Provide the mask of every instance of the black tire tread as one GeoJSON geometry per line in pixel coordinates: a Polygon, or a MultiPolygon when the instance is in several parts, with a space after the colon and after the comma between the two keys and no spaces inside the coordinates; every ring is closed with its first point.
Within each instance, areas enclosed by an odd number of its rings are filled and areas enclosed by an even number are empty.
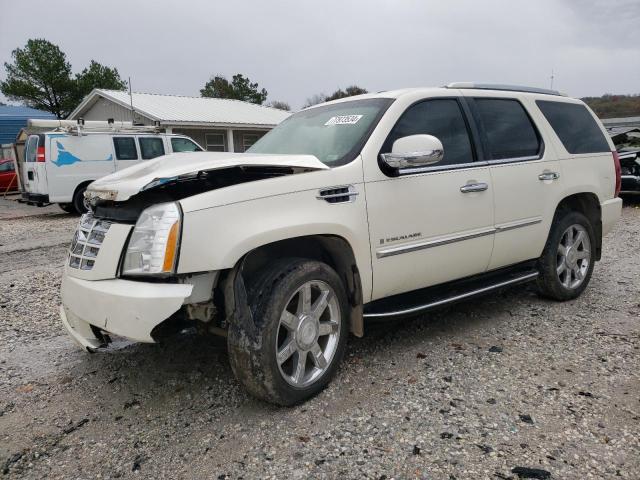
{"type": "Polygon", "coordinates": [[[316,394],[326,386],[335,373],[343,355],[348,333],[348,318],[346,314],[346,295],[343,288],[338,292],[343,318],[340,344],[332,362],[333,366],[320,381],[304,390],[294,391],[280,376],[277,366],[273,367],[273,357],[270,351],[269,333],[264,331],[268,328],[275,295],[282,282],[299,272],[302,276],[307,269],[319,269],[329,273],[338,286],[343,286],[338,276],[328,265],[320,262],[298,258],[284,258],[274,262],[257,274],[254,279],[247,282],[247,298],[256,328],[262,332],[260,343],[263,349],[238,347],[239,339],[232,338],[236,330],[230,327],[228,344],[230,362],[236,377],[249,393],[256,397],[269,402],[284,406],[294,405],[316,394]]]}
{"type": "Polygon", "coordinates": [[[568,210],[559,210],[554,217],[550,232],[542,254],[538,262],[539,275],[536,281],[538,293],[544,297],[559,301],[565,301],[577,298],[582,293],[589,283],[593,271],[595,260],[595,255],[594,251],[595,243],[595,237],[593,228],[586,216],[579,212],[568,210]],[[568,227],[574,224],[580,224],[584,226],[588,233],[591,246],[592,255],[586,277],[582,284],[577,289],[567,289],[562,285],[557,277],[556,270],[556,263],[557,245],[561,236],[568,227]]]}

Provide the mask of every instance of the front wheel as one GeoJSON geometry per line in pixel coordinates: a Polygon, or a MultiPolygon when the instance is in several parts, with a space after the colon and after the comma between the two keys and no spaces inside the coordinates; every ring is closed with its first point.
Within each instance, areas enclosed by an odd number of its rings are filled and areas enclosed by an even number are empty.
{"type": "Polygon", "coordinates": [[[76,211],[72,203],[60,203],[59,206],[64,212],[71,213],[76,213],[76,211]]]}
{"type": "Polygon", "coordinates": [[[557,215],[553,225],[546,245],[539,262],[540,274],[537,281],[538,289],[541,295],[557,300],[564,301],[578,297],[588,285],[593,271],[595,260],[595,237],[592,225],[585,216],[577,212],[564,212],[557,215]]]}
{"type": "Polygon", "coordinates": [[[77,189],[73,196],[72,205],[74,209],[78,214],[82,214],[88,212],[88,205],[85,199],[84,194],[86,190],[87,186],[86,185],[77,189]]]}
{"type": "Polygon", "coordinates": [[[247,294],[255,330],[250,334],[232,325],[229,330],[228,341],[230,360],[235,375],[250,393],[264,400],[282,405],[293,405],[314,395],[324,388],[335,374],[343,356],[349,331],[347,301],[342,282],[334,270],[322,262],[297,259],[286,259],[269,266],[248,289],[247,294]]]}

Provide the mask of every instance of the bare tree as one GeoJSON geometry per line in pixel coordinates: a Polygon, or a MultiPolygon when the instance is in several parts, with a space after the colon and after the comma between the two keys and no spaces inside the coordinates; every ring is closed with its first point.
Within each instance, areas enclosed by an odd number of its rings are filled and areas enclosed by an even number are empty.
{"type": "Polygon", "coordinates": [[[272,101],[272,102],[268,104],[268,106],[274,108],[286,111],[291,111],[291,107],[290,106],[287,102],[281,101],[272,101]]]}
{"type": "Polygon", "coordinates": [[[314,105],[325,102],[327,97],[324,93],[320,93],[307,98],[305,103],[302,108],[307,108],[314,105]]]}

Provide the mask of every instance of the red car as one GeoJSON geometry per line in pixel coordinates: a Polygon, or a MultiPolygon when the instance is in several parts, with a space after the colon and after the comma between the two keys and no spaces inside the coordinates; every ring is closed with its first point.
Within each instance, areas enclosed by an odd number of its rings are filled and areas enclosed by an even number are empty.
{"type": "Polygon", "coordinates": [[[18,187],[17,178],[14,165],[13,160],[9,159],[0,158],[0,194],[11,191],[17,191],[18,187]]]}

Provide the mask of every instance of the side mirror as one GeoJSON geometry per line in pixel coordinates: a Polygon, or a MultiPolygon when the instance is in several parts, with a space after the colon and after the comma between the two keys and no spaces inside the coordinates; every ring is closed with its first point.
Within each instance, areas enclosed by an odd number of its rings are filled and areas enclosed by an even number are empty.
{"type": "Polygon", "coordinates": [[[431,135],[421,134],[404,137],[397,139],[393,144],[391,153],[386,153],[380,155],[382,161],[389,167],[396,170],[400,173],[404,170],[423,167],[435,164],[441,161],[444,155],[443,145],[439,139],[431,135]]]}

